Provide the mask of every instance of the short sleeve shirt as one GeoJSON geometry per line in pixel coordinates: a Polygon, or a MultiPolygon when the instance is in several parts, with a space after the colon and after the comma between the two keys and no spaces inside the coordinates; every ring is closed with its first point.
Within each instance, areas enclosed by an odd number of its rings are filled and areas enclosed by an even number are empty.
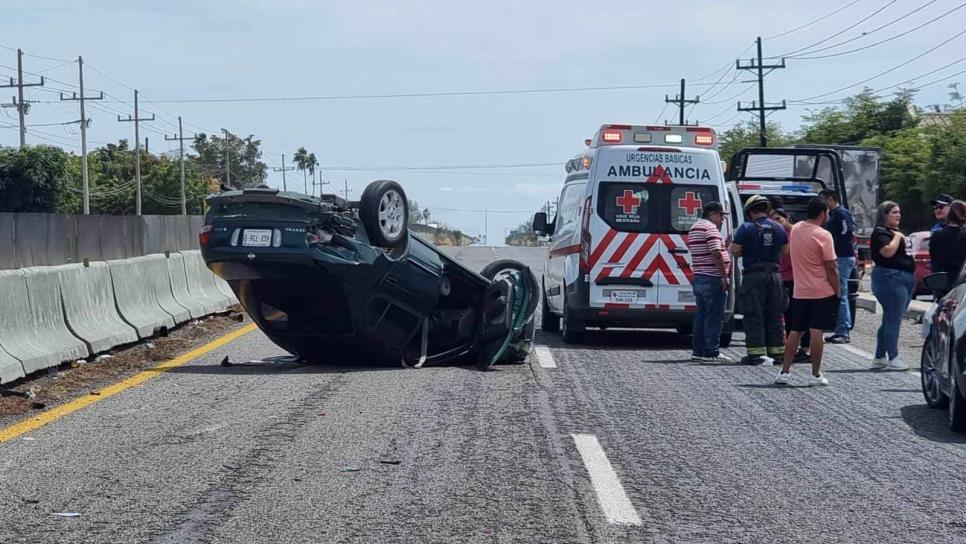
{"type": "Polygon", "coordinates": [[[753,221],[747,221],[736,231],[733,239],[734,243],[742,246],[742,262],[744,267],[748,268],[757,263],[766,263],[779,264],[779,253],[782,247],[788,244],[788,238],[784,228],[779,224],[764,216],[753,221]]]}
{"type": "Polygon", "coordinates": [[[790,238],[790,250],[792,266],[795,280],[793,297],[799,299],[820,299],[834,296],[835,291],[828,279],[824,262],[832,262],[836,261],[835,245],[831,233],[823,228],[807,221],[801,221],[793,227],[790,238]]]}
{"type": "Polygon", "coordinates": [[[712,222],[706,219],[699,219],[692,226],[688,234],[687,243],[691,257],[691,268],[694,274],[721,277],[712,255],[715,250],[721,251],[725,269],[728,270],[730,263],[730,257],[724,246],[724,240],[720,231],[712,222]]]}

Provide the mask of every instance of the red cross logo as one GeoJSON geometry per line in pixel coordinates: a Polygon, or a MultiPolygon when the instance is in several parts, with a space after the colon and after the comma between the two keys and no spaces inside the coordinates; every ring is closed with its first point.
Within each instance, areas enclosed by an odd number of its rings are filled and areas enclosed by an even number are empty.
{"type": "Polygon", "coordinates": [[[702,204],[696,193],[691,191],[685,192],[684,198],[677,200],[678,205],[681,209],[685,210],[688,215],[694,215],[697,210],[701,208],[702,204]]]}
{"type": "Polygon", "coordinates": [[[673,184],[673,182],[662,165],[657,166],[650,177],[648,177],[645,182],[648,183],[673,184]]]}
{"type": "Polygon", "coordinates": [[[623,207],[623,214],[630,214],[635,212],[641,203],[641,199],[634,195],[633,191],[629,190],[624,190],[622,196],[618,197],[616,200],[617,205],[623,207]]]}

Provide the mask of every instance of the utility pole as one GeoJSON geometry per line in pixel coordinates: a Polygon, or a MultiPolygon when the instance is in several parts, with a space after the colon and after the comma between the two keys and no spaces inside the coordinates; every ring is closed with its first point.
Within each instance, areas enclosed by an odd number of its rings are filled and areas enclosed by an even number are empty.
{"type": "MultiPolygon", "coordinates": [[[[186,196],[185,168],[184,163],[184,142],[186,138],[183,135],[182,119],[180,115],[178,118],[178,134],[170,137],[165,134],[165,141],[179,141],[180,182],[181,194],[181,203],[182,215],[187,215],[186,196]]],[[[194,139],[196,135],[193,135],[186,139],[194,139]]]]}
{"type": "Polygon", "coordinates": [[[255,182],[254,175],[255,175],[254,168],[254,150],[252,144],[252,137],[251,135],[245,139],[247,144],[246,149],[246,157],[249,168],[249,183],[251,186],[255,186],[254,180],[255,182]]]}
{"type": "Polygon", "coordinates": [[[72,93],[72,97],[65,97],[64,93],[60,93],[60,101],[71,101],[75,100],[79,102],[80,110],[80,121],[82,164],[83,198],[83,213],[87,216],[90,212],[90,199],[89,176],[86,137],[87,122],[85,106],[85,102],[89,100],[103,100],[104,96],[102,91],[95,97],[89,97],[85,95],[84,81],[83,76],[83,60],[81,56],[78,57],[79,79],[79,86],[80,94],[72,93]]]}
{"type": "Polygon", "coordinates": [[[750,107],[742,107],[741,102],[738,103],[737,108],[738,112],[745,111],[758,111],[759,115],[759,127],[760,147],[767,147],[766,126],[766,111],[782,110],[786,109],[786,103],[783,98],[781,105],[775,105],[769,106],[765,104],[764,89],[764,77],[772,71],[776,69],[784,69],[786,65],[783,57],[780,64],[763,65],[761,36],[756,39],[757,46],[757,63],[754,59],[750,59],[748,63],[743,65],[740,58],[736,62],[736,68],[740,70],[756,71],[758,85],[759,97],[757,102],[753,101],[750,107]],[[764,72],[767,68],[768,72],[764,72]]]}
{"type": "Polygon", "coordinates": [[[127,120],[118,115],[118,122],[133,122],[135,129],[135,144],[136,142],[135,157],[136,195],[136,216],[142,216],[142,188],[140,170],[140,152],[139,123],[142,121],[154,121],[156,116],[152,113],[150,118],[141,118],[139,115],[138,92],[135,88],[134,93],[134,117],[128,116],[127,120]]]}
{"type": "Polygon", "coordinates": [[[0,85],[0,88],[11,88],[16,87],[18,91],[17,97],[13,100],[11,104],[4,104],[4,107],[16,107],[19,115],[20,141],[20,148],[23,149],[26,145],[26,133],[25,116],[29,108],[29,101],[24,100],[23,91],[24,87],[45,86],[45,79],[42,75],[39,83],[24,83],[23,75],[22,62],[23,51],[17,48],[17,72],[18,74],[16,82],[11,77],[8,84],[0,85]]]}
{"type": "Polygon", "coordinates": [[[229,132],[223,128],[224,137],[225,153],[226,180],[226,184],[229,188],[231,187],[230,178],[230,157],[229,138],[230,140],[229,132]]]}
{"type": "Polygon", "coordinates": [[[686,99],[685,91],[686,79],[680,79],[680,94],[676,95],[674,99],[670,99],[666,94],[665,99],[665,103],[673,103],[677,105],[679,109],[679,125],[683,126],[687,124],[685,121],[685,107],[689,104],[697,104],[701,101],[699,96],[697,96],[693,99],[686,99]]]}
{"type": "Polygon", "coordinates": [[[321,170],[318,171],[319,177],[319,181],[317,184],[313,179],[313,197],[314,195],[314,190],[315,186],[319,186],[319,195],[321,199],[323,193],[323,189],[325,185],[331,185],[332,182],[324,181],[323,174],[321,170]]]}
{"type": "Polygon", "coordinates": [[[344,184],[345,198],[348,203],[349,200],[349,193],[350,191],[347,180],[348,179],[344,180],[344,184]]]}
{"type": "Polygon", "coordinates": [[[287,185],[285,172],[290,171],[294,171],[296,167],[285,167],[285,155],[283,154],[281,155],[282,161],[282,168],[273,168],[273,171],[282,173],[283,181],[283,191],[287,191],[287,185]]]}
{"type": "Polygon", "coordinates": [[[484,231],[483,236],[484,240],[484,244],[488,244],[488,210],[484,210],[484,231]]]}

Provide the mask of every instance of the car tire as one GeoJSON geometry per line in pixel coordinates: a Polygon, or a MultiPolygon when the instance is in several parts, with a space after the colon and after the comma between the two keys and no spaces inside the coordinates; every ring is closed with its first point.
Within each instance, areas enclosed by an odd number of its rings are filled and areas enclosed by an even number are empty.
{"type": "Polygon", "coordinates": [[[720,335],[719,342],[719,348],[729,348],[732,342],[733,333],[728,332],[720,335]]]}
{"type": "MultiPolygon", "coordinates": [[[[960,433],[966,433],[966,398],[964,398],[956,377],[951,377],[951,389],[949,397],[949,406],[948,415],[949,427],[952,431],[960,433]]],[[[950,372],[951,376],[955,376],[956,372],[950,372]]]]}
{"type": "Polygon", "coordinates": [[[405,243],[408,235],[409,204],[405,193],[402,188],[397,182],[390,180],[378,180],[369,184],[364,191],[360,201],[359,216],[368,237],[372,245],[384,248],[395,248],[405,243]]]}
{"type": "Polygon", "coordinates": [[[583,322],[574,318],[565,297],[563,316],[561,322],[561,331],[564,342],[569,343],[580,343],[583,339],[585,328],[583,322]]]}
{"type": "Polygon", "coordinates": [[[553,313],[548,304],[546,293],[543,288],[541,291],[541,330],[544,332],[558,332],[560,329],[560,317],[553,313]]]}
{"type": "Polygon", "coordinates": [[[934,333],[929,335],[924,343],[921,356],[921,366],[920,371],[922,392],[927,405],[932,408],[941,409],[946,408],[949,404],[949,396],[943,391],[941,374],[939,370],[941,358],[934,333]]]}

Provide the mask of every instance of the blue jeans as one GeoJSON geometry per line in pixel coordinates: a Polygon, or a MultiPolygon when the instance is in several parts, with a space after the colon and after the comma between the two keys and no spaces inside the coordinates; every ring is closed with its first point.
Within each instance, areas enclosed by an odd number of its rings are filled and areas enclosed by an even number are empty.
{"type": "Polygon", "coordinates": [[[877,333],[875,357],[880,358],[887,357],[891,360],[898,356],[898,344],[899,332],[903,317],[911,299],[915,285],[914,273],[876,266],[872,271],[871,282],[872,291],[883,309],[882,321],[877,333]]]}
{"type": "Polygon", "coordinates": [[[693,324],[693,336],[692,351],[694,355],[702,357],[713,357],[719,355],[719,346],[727,292],[721,287],[721,278],[707,275],[695,274],[692,283],[697,309],[693,324]]]}
{"type": "Polygon", "coordinates": [[[837,257],[837,264],[840,281],[840,299],[837,322],[835,330],[835,334],[849,337],[853,318],[850,313],[849,300],[849,279],[852,273],[855,269],[855,257],[837,257]]]}

